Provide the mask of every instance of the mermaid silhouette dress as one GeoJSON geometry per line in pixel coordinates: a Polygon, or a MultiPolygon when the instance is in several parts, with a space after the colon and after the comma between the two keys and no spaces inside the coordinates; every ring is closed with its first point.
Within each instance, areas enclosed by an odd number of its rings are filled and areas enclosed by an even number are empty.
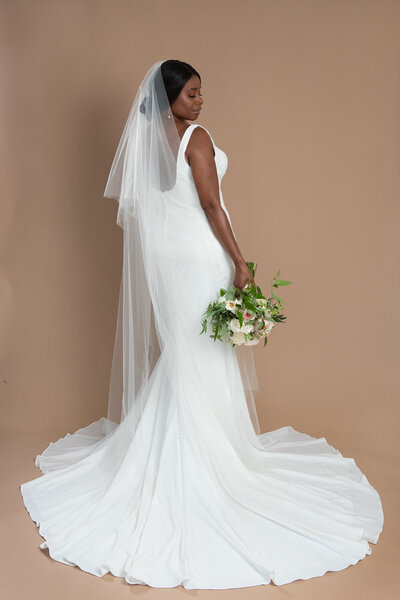
{"type": "MultiPolygon", "coordinates": [[[[235,266],[213,232],[200,203],[185,151],[196,123],[186,129],[179,147],[176,184],[168,198],[168,228],[153,250],[165,254],[165,261],[173,261],[175,277],[168,292],[170,299],[166,307],[177,327],[169,333],[170,342],[160,355],[148,382],[146,407],[134,437],[128,434],[128,417],[109,438],[104,437],[105,417],[50,444],[34,461],[44,474],[20,486],[24,504],[44,540],[41,544],[55,561],[76,566],[98,578],[109,572],[133,584],[144,584],[154,587],[174,587],[180,585],[188,589],[223,589],[269,584],[281,585],[345,569],[371,553],[370,543],[376,544],[383,526],[383,512],[380,497],[352,458],[344,457],[323,438],[314,438],[287,426],[257,435],[252,426],[234,346],[199,335],[201,313],[222,287],[231,285],[235,266]]],[[[210,138],[214,148],[219,184],[227,169],[227,156],[210,138]]],[[[230,217],[220,190],[221,205],[230,217]]]]}

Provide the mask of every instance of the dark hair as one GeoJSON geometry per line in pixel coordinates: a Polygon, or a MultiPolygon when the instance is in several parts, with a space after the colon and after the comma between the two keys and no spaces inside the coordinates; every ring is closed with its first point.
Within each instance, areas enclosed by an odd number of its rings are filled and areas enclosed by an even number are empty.
{"type": "Polygon", "coordinates": [[[188,63],[177,60],[167,60],[162,63],[161,67],[161,71],[170,105],[176,100],[187,81],[194,75],[198,77],[201,83],[200,74],[188,63]]]}
{"type": "MultiPolygon", "coordinates": [[[[161,64],[161,68],[156,73],[155,78],[162,77],[166,92],[169,105],[173,103],[179,95],[184,86],[193,75],[197,76],[201,83],[201,78],[198,72],[188,63],[178,60],[166,60],[161,64]]],[[[151,117],[152,107],[148,106],[149,102],[146,96],[140,106],[140,111],[145,114],[149,120],[151,117]]],[[[162,106],[166,101],[159,97],[160,108],[165,110],[169,106],[162,106]]]]}

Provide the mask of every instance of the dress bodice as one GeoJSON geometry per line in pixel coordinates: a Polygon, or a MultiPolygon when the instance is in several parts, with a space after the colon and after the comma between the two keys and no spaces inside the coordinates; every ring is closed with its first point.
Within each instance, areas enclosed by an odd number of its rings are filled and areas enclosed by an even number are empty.
{"type": "Polygon", "coordinates": [[[191,135],[196,127],[203,127],[209,135],[213,145],[215,161],[218,179],[221,205],[226,213],[230,222],[230,216],[223,199],[221,188],[221,182],[223,177],[226,172],[228,164],[228,158],[225,152],[216,146],[212,137],[208,130],[200,124],[192,123],[185,131],[181,139],[177,156],[177,168],[176,181],[174,186],[168,193],[170,205],[185,208],[193,207],[204,212],[200,204],[198,193],[192,174],[191,166],[187,163],[185,156],[186,149],[191,135]]]}
{"type": "Polygon", "coordinates": [[[186,149],[191,135],[195,128],[196,127],[202,127],[209,135],[212,142],[215,154],[214,158],[216,166],[219,183],[220,183],[227,169],[228,163],[228,159],[226,153],[215,145],[214,141],[209,131],[203,126],[194,122],[186,129],[181,140],[178,152],[177,160],[178,166],[178,176],[186,176],[191,177],[191,167],[187,162],[185,156],[186,149]]]}

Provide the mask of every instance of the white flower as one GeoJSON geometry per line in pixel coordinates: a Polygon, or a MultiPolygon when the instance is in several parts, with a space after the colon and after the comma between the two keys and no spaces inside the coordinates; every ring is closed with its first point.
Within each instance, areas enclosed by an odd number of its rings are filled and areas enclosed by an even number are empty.
{"type": "Polygon", "coordinates": [[[217,301],[219,303],[225,303],[226,301],[224,296],[220,296],[217,301]]]}
{"type": "Polygon", "coordinates": [[[234,312],[236,311],[236,302],[231,300],[227,300],[229,301],[226,301],[226,309],[227,309],[234,312]]]}
{"type": "Polygon", "coordinates": [[[227,300],[226,303],[226,309],[236,313],[237,308],[235,307],[240,304],[241,304],[241,300],[236,298],[233,300],[227,300]]]}
{"type": "Polygon", "coordinates": [[[239,332],[235,332],[231,334],[230,338],[233,343],[238,345],[242,345],[245,342],[244,333],[239,332]]]}
{"type": "Polygon", "coordinates": [[[261,298],[257,298],[256,300],[256,304],[261,307],[266,307],[266,301],[267,303],[266,299],[261,298]]]}
{"type": "Polygon", "coordinates": [[[261,337],[256,337],[256,338],[248,340],[248,341],[244,343],[247,345],[255,345],[259,343],[261,339],[261,337]]]}
{"type": "Polygon", "coordinates": [[[240,325],[239,319],[232,319],[229,324],[230,329],[234,332],[247,333],[245,334],[249,333],[254,330],[254,326],[251,324],[244,324],[244,322],[241,328],[240,325]]]}

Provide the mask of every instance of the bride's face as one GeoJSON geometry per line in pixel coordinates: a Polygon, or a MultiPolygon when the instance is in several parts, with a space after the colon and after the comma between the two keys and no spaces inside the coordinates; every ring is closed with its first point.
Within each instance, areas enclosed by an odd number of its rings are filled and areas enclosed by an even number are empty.
{"type": "Polygon", "coordinates": [[[201,87],[201,82],[197,76],[193,75],[187,82],[181,91],[177,99],[172,103],[171,108],[173,115],[179,120],[194,120],[198,118],[203,102],[202,94],[200,93],[201,87]]]}

